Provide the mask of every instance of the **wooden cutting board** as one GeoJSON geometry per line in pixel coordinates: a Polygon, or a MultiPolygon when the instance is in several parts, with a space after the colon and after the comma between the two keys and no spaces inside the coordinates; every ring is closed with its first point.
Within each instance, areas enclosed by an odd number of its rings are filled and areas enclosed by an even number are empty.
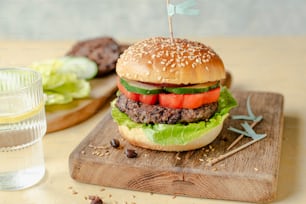
{"type": "MultiPolygon", "coordinates": [[[[247,114],[246,105],[246,98],[251,95],[251,106],[255,115],[262,115],[264,119],[253,129],[258,133],[266,133],[267,137],[260,141],[211,166],[207,165],[210,160],[226,152],[226,148],[239,136],[226,129],[230,126],[240,128],[241,121],[228,118],[225,122],[222,132],[213,143],[201,149],[185,152],[160,152],[134,147],[121,139],[121,148],[117,149],[110,146],[110,140],[114,138],[121,138],[109,112],[92,131],[74,150],[70,155],[69,162],[70,173],[72,178],[80,182],[118,188],[148,192],[204,198],[221,199],[254,202],[265,202],[273,200],[276,196],[281,148],[283,124],[283,96],[275,93],[255,92],[242,92],[237,91],[233,93],[240,105],[231,111],[232,115],[247,114]],[[127,158],[123,151],[128,148],[136,149],[138,158],[127,158]]],[[[237,147],[251,140],[244,137],[237,145],[237,147]]]]}
{"type": "Polygon", "coordinates": [[[75,125],[87,119],[97,112],[104,104],[110,96],[111,96],[117,91],[116,84],[116,74],[111,74],[101,78],[97,78],[90,81],[91,89],[90,97],[85,99],[74,100],[74,101],[68,104],[62,105],[56,105],[46,106],[47,131],[47,133],[58,131],[75,125]]]}

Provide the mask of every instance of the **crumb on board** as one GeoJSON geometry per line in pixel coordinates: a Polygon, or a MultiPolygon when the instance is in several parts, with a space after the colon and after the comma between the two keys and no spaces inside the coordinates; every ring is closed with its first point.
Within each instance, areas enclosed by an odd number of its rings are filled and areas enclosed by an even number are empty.
{"type": "Polygon", "coordinates": [[[75,195],[79,193],[71,186],[68,186],[68,188],[71,192],[74,196],[75,195]]]}
{"type": "Polygon", "coordinates": [[[85,200],[90,200],[91,202],[91,204],[103,204],[103,201],[99,196],[95,195],[90,195],[86,197],[85,196],[85,200]]]}

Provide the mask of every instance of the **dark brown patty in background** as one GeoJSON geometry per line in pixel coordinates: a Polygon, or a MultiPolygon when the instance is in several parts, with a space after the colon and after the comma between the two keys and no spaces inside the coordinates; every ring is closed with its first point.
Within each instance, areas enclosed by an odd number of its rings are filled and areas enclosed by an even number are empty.
{"type": "Polygon", "coordinates": [[[109,37],[98,37],[100,38],[95,38],[87,40],[81,41],[75,44],[67,54],[69,56],[81,56],[86,57],[95,62],[98,66],[98,73],[96,77],[100,77],[111,72],[115,70],[116,63],[119,56],[127,46],[122,46],[117,43],[113,38],[109,37]]]}
{"type": "Polygon", "coordinates": [[[122,94],[117,98],[116,105],[119,109],[119,110],[127,114],[133,122],[151,124],[149,123],[159,124],[157,123],[167,124],[186,123],[202,121],[210,118],[214,114],[218,107],[218,103],[216,102],[209,104],[207,104],[195,109],[177,109],[162,107],[158,105],[150,105],[144,104],[140,102],[136,102],[127,98],[127,97],[122,94]]]}

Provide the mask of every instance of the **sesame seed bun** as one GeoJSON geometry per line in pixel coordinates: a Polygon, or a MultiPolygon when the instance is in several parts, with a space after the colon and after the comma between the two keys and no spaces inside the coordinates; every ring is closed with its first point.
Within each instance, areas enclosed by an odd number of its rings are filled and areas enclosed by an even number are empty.
{"type": "Polygon", "coordinates": [[[175,38],[172,43],[170,38],[162,37],[154,37],[139,42],[132,45],[127,49],[124,52],[117,61],[116,70],[118,76],[123,77],[127,79],[151,83],[183,84],[197,84],[220,80],[225,78],[225,71],[223,63],[221,59],[212,49],[201,43],[184,39],[175,38]]]}

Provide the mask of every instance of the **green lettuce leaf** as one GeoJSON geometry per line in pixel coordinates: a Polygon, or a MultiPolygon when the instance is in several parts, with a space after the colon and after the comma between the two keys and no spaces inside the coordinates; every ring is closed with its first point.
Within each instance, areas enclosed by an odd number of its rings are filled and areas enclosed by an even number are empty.
{"type": "Polygon", "coordinates": [[[201,136],[215,127],[221,124],[228,115],[231,109],[237,106],[237,102],[230,93],[224,86],[221,90],[220,97],[218,101],[218,109],[212,118],[207,121],[203,121],[195,123],[183,124],[145,124],[137,123],[131,120],[126,114],[121,112],[115,105],[115,99],[112,103],[112,116],[114,120],[118,125],[122,125],[126,126],[131,129],[134,128],[142,128],[149,139],[154,142],[161,145],[184,145],[201,136]],[[175,137],[172,136],[175,135],[175,137]]]}
{"type": "Polygon", "coordinates": [[[68,81],[64,84],[63,85],[53,89],[54,92],[60,93],[65,95],[69,95],[74,98],[83,98],[88,96],[90,91],[90,85],[87,81],[83,80],[77,80],[73,81],[68,81]]]}
{"type": "Polygon", "coordinates": [[[47,92],[43,92],[46,94],[46,98],[45,105],[60,104],[66,104],[72,101],[73,101],[73,100],[72,96],[68,95],[66,95],[50,91],[45,91],[47,92]]]}

